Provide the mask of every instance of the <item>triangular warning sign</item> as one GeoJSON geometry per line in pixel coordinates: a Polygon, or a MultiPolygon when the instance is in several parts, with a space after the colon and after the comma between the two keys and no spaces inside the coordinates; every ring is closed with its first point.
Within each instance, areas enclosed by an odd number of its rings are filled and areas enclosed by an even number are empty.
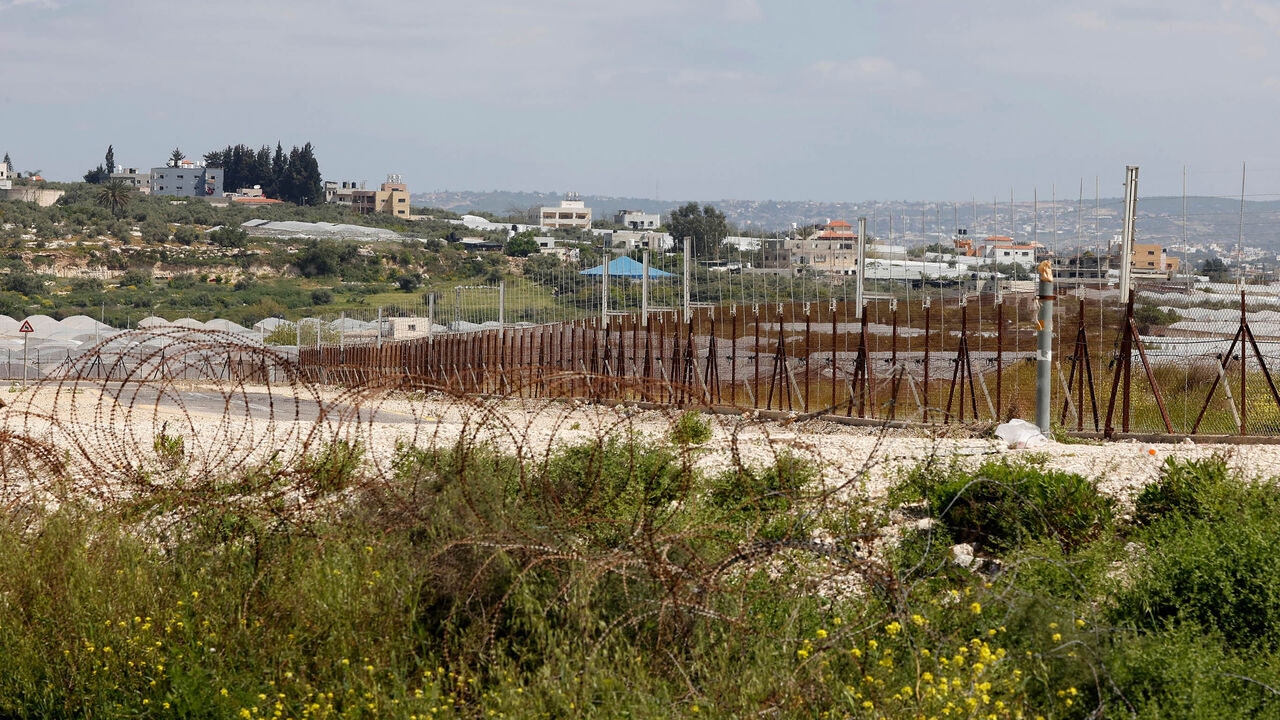
{"type": "Polygon", "coordinates": [[[34,332],[34,329],[28,320],[24,320],[24,321],[18,331],[24,333],[29,333],[34,332]]]}

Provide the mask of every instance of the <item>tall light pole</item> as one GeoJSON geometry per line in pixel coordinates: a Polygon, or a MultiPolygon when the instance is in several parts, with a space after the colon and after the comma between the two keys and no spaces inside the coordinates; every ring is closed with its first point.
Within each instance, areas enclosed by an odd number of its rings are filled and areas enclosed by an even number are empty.
{"type": "Polygon", "coordinates": [[[1130,267],[1134,240],[1137,194],[1138,166],[1127,166],[1126,173],[1124,207],[1124,214],[1120,263],[1120,303],[1127,303],[1129,299],[1131,278],[1130,267]]]}
{"type": "Polygon", "coordinates": [[[866,265],[865,249],[866,239],[866,217],[859,217],[858,222],[857,253],[857,269],[855,289],[855,299],[856,318],[862,319],[864,304],[864,284],[866,265]]]}

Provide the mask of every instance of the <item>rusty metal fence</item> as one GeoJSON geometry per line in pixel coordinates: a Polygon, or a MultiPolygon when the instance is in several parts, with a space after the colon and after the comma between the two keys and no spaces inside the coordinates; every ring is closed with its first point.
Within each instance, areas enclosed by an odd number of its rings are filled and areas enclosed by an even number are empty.
{"type": "MultiPolygon", "coordinates": [[[[376,332],[314,347],[267,347],[237,334],[172,327],[118,333],[82,351],[43,353],[25,369],[19,360],[8,364],[8,378],[142,383],[179,380],[271,384],[284,369],[300,378],[346,387],[403,382],[453,393],[651,403],[668,407],[716,407],[935,425],[986,424],[1031,415],[1034,409],[1036,300],[1030,292],[870,299],[862,310],[841,300],[690,307],[688,312],[663,310],[539,324],[510,324],[396,341],[376,332]]],[[[1054,316],[1053,419],[1063,430],[1098,434],[1153,433],[1176,435],[1280,435],[1280,398],[1273,370],[1280,355],[1280,299],[1267,288],[1154,284],[1135,288],[1133,301],[1122,306],[1114,289],[1082,286],[1059,289],[1054,316]]]]}
{"type": "MultiPolygon", "coordinates": [[[[715,406],[934,424],[989,423],[1032,414],[1034,401],[1035,299],[1030,293],[990,293],[931,298],[870,300],[861,315],[852,303],[837,301],[694,307],[689,310],[620,315],[567,322],[510,326],[409,340],[302,349],[299,361],[307,371],[335,384],[354,384],[391,377],[423,378],[460,392],[645,402],[671,406],[715,406]]],[[[1271,372],[1280,344],[1266,295],[1237,294],[1235,308],[1222,307],[1221,292],[1157,285],[1136,288],[1133,302],[1121,306],[1115,290],[1081,287],[1062,290],[1055,314],[1054,420],[1065,430],[1101,433],[1231,434],[1280,434],[1280,401],[1271,372]],[[1259,316],[1267,322],[1265,332],[1256,328],[1259,316]]]]}

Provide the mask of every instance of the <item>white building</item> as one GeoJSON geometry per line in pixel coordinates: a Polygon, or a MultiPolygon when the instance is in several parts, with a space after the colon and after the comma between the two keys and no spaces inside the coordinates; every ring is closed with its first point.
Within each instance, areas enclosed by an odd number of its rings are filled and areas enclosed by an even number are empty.
{"type": "Polygon", "coordinates": [[[632,230],[644,230],[655,229],[661,225],[661,219],[659,215],[636,210],[622,210],[615,214],[614,223],[625,227],[632,230]]]}
{"type": "Polygon", "coordinates": [[[576,248],[564,247],[558,244],[557,238],[549,236],[540,236],[534,238],[538,245],[540,253],[554,256],[565,262],[577,262],[580,256],[580,251],[576,248]]]}
{"type": "Polygon", "coordinates": [[[634,231],[628,230],[626,231],[612,231],[601,233],[606,246],[618,249],[649,249],[655,251],[666,251],[673,247],[674,241],[671,235],[667,233],[634,231]]]}
{"type": "Polygon", "coordinates": [[[351,206],[353,201],[353,195],[355,191],[364,189],[364,183],[353,181],[323,181],[324,203],[351,206]]]}
{"type": "Polygon", "coordinates": [[[586,229],[590,227],[592,216],[592,210],[586,207],[584,202],[577,193],[571,193],[556,207],[543,207],[538,210],[535,220],[540,226],[548,228],[579,228],[586,229]]]}
{"type": "Polygon", "coordinates": [[[762,238],[739,236],[727,236],[722,241],[722,245],[731,247],[741,252],[752,252],[760,250],[762,246],[762,238]]]}
{"type": "Polygon", "coordinates": [[[999,264],[1014,263],[1018,264],[1029,269],[1035,266],[1035,247],[1031,245],[1009,244],[991,244],[983,246],[984,257],[999,264]]]}
{"type": "Polygon", "coordinates": [[[151,194],[161,196],[194,197],[221,197],[223,193],[223,173],[221,168],[209,168],[200,163],[184,160],[175,165],[151,169],[150,175],[151,194]]]}
{"type": "Polygon", "coordinates": [[[142,194],[150,194],[151,190],[150,182],[151,178],[151,172],[137,168],[128,168],[120,166],[116,166],[110,174],[111,180],[119,180],[136,191],[142,194]]]}

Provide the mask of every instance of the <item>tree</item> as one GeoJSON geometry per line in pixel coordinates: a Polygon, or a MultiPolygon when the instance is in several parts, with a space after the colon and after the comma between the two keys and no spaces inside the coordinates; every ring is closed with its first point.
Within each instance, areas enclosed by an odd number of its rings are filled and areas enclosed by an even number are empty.
{"type": "Polygon", "coordinates": [[[9,171],[13,171],[13,165],[9,154],[6,150],[3,160],[6,166],[9,171]]]}
{"type": "Polygon", "coordinates": [[[44,286],[44,281],[37,276],[27,272],[12,272],[5,277],[3,284],[3,289],[10,292],[14,292],[29,296],[36,294],[42,291],[44,286]]]}
{"type": "Polygon", "coordinates": [[[113,179],[104,183],[97,192],[96,201],[98,205],[111,211],[114,217],[119,218],[132,200],[132,192],[128,185],[119,179],[113,179]]]}
{"type": "Polygon", "coordinates": [[[397,277],[396,280],[399,289],[405,292],[411,292],[422,284],[422,275],[419,273],[406,273],[397,277]]]}
{"type": "Polygon", "coordinates": [[[340,245],[330,241],[311,240],[295,257],[294,264],[302,276],[309,278],[337,275],[341,272],[343,265],[356,259],[359,253],[355,245],[350,243],[340,245]]]}
{"type": "Polygon", "coordinates": [[[132,241],[131,227],[128,223],[122,220],[118,220],[112,225],[111,232],[112,236],[122,243],[127,244],[132,241]]]}
{"type": "Polygon", "coordinates": [[[327,305],[333,303],[333,294],[329,289],[323,288],[313,289],[310,295],[311,301],[313,305],[327,305]]]}
{"type": "Polygon", "coordinates": [[[174,241],[185,246],[190,246],[200,239],[201,233],[193,227],[186,225],[181,225],[175,229],[173,237],[174,241]]]}
{"type": "Polygon", "coordinates": [[[207,240],[211,243],[219,247],[230,248],[245,248],[248,244],[248,234],[243,229],[222,227],[207,234],[207,240]]]}
{"type": "Polygon", "coordinates": [[[271,173],[269,183],[263,187],[268,187],[269,191],[267,194],[271,197],[278,198],[280,184],[286,170],[286,159],[281,142],[278,141],[271,163],[271,173]]]}
{"type": "Polygon", "coordinates": [[[504,248],[504,253],[509,256],[516,257],[527,257],[532,254],[539,252],[539,247],[537,242],[532,235],[532,233],[521,233],[512,237],[506,244],[504,248]]]}
{"type": "Polygon", "coordinates": [[[185,154],[179,148],[175,148],[171,153],[170,158],[170,165],[173,167],[179,167],[181,162],[186,158],[185,154]]]}
{"type": "Polygon", "coordinates": [[[119,286],[123,288],[131,286],[138,287],[143,287],[150,286],[152,281],[151,273],[147,270],[139,268],[132,268],[123,274],[119,281],[119,286]]]}
{"type": "Polygon", "coordinates": [[[291,151],[278,189],[279,199],[302,205],[316,205],[323,199],[323,188],[321,176],[314,154],[313,146],[309,142],[300,148],[296,146],[291,151]]]}
{"type": "Polygon", "coordinates": [[[1200,272],[1209,278],[1210,282],[1221,283],[1230,282],[1230,270],[1228,265],[1224,261],[1216,257],[1205,260],[1201,265],[1200,272]]]}
{"type": "Polygon", "coordinates": [[[83,177],[84,182],[92,184],[101,184],[107,181],[109,174],[104,168],[101,164],[85,173],[83,177]]]}
{"type": "Polygon", "coordinates": [[[109,145],[105,155],[105,168],[108,176],[115,171],[115,167],[113,145],[109,145]]]}
{"type": "Polygon", "coordinates": [[[169,239],[169,230],[167,224],[157,219],[149,218],[140,227],[143,243],[161,244],[165,242],[169,239]]]}
{"type": "Polygon", "coordinates": [[[224,188],[235,189],[260,186],[267,196],[300,204],[317,204],[324,197],[321,176],[310,142],[300,148],[296,146],[287,156],[279,141],[274,153],[266,146],[254,149],[242,143],[204,154],[206,165],[223,169],[224,188]]]}
{"type": "Polygon", "coordinates": [[[710,205],[702,206],[695,202],[691,202],[672,211],[667,223],[667,229],[678,243],[684,238],[689,238],[692,252],[696,257],[707,258],[717,256],[721,242],[728,235],[729,227],[724,214],[710,205]]]}

